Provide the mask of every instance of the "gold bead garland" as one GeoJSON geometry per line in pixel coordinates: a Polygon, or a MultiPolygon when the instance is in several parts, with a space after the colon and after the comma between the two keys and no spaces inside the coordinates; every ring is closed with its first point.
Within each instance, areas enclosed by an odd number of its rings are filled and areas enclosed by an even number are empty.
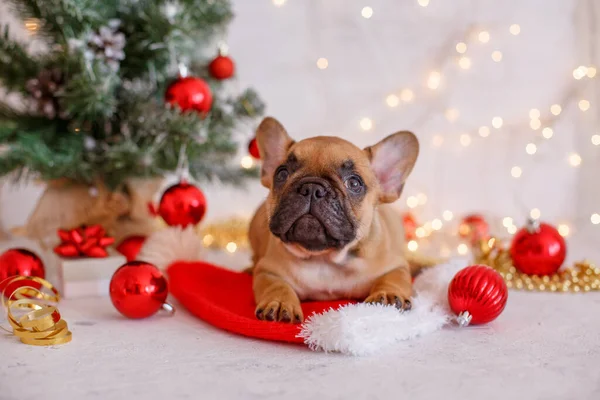
{"type": "Polygon", "coordinates": [[[72,335],[68,328],[66,321],[61,318],[61,314],[54,304],[60,300],[59,292],[46,280],[38,277],[19,276],[6,279],[4,282],[8,281],[4,290],[1,295],[2,306],[6,311],[7,319],[12,328],[12,332],[2,327],[2,329],[16,336],[25,344],[41,346],[56,345],[67,343],[71,341],[72,335]],[[9,296],[5,296],[6,290],[12,283],[24,281],[29,285],[37,284],[51,292],[50,294],[32,286],[22,286],[13,291],[9,296]],[[24,310],[29,311],[15,315],[24,310]]]}
{"type": "MultiPolygon", "coordinates": [[[[587,261],[578,262],[572,267],[548,276],[529,275],[518,271],[514,266],[511,259],[509,249],[503,247],[499,240],[495,238],[479,242],[473,249],[476,263],[488,265],[498,271],[505,281],[508,288],[532,291],[561,292],[587,292],[600,290],[600,269],[587,261]]],[[[241,249],[247,249],[249,245],[248,236],[248,220],[240,218],[234,218],[208,225],[202,228],[199,233],[205,246],[209,248],[225,250],[232,253],[241,249]]]]}
{"type": "Polygon", "coordinates": [[[199,232],[201,238],[203,243],[207,248],[216,249],[224,249],[232,253],[241,249],[245,249],[249,248],[248,231],[249,224],[248,220],[241,218],[232,218],[224,221],[215,223],[202,227],[199,232]]]}
{"type": "Polygon", "coordinates": [[[492,238],[488,240],[480,241],[473,250],[476,263],[490,266],[500,273],[508,287],[520,290],[554,292],[587,292],[600,290],[600,269],[587,261],[577,262],[571,267],[560,271],[554,274],[545,276],[529,275],[518,271],[513,264],[510,255],[509,249],[502,246],[498,239],[492,238]]]}

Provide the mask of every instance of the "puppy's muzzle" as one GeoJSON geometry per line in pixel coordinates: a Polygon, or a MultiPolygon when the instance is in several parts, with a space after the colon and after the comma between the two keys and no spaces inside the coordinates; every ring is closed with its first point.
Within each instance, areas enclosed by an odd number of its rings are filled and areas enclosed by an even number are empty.
{"type": "Polygon", "coordinates": [[[343,206],[335,189],[327,180],[317,177],[305,177],[294,183],[283,196],[271,220],[270,227],[272,233],[279,237],[285,242],[292,242],[297,243],[309,250],[322,250],[328,248],[338,248],[342,247],[354,238],[354,227],[343,210],[343,206]]]}

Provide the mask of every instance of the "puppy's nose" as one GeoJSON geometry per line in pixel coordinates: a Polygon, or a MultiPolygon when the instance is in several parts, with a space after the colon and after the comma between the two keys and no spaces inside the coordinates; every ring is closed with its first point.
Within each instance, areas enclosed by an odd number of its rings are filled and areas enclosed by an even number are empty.
{"type": "Polygon", "coordinates": [[[316,200],[321,199],[326,196],[327,190],[324,186],[318,183],[312,182],[308,182],[301,185],[298,189],[298,193],[306,197],[313,198],[316,200]]]}

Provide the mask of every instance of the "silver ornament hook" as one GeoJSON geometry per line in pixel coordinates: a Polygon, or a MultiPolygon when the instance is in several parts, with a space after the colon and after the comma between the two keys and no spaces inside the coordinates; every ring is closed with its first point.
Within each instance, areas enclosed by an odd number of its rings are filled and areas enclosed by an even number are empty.
{"type": "Polygon", "coordinates": [[[171,315],[171,316],[175,314],[176,308],[175,310],[174,306],[167,302],[166,302],[162,304],[162,309],[166,311],[167,313],[171,315]]]}
{"type": "Polygon", "coordinates": [[[535,218],[529,217],[526,225],[526,229],[530,234],[537,233],[540,231],[540,220],[535,218]]]}
{"type": "Polygon", "coordinates": [[[464,311],[460,313],[456,319],[456,321],[460,327],[464,327],[469,326],[472,319],[472,315],[467,311],[464,311]]]}

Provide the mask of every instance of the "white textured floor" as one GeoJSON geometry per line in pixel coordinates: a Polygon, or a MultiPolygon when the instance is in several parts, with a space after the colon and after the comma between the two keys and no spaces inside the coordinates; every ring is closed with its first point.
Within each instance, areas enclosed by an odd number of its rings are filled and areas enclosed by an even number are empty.
{"type": "Polygon", "coordinates": [[[0,399],[66,398],[93,399],[259,399],[463,399],[578,399],[600,399],[600,293],[571,295],[511,292],[506,310],[496,322],[485,327],[463,329],[449,328],[411,342],[405,342],[380,355],[361,358],[311,352],[306,347],[271,343],[236,336],[214,329],[181,309],[174,317],[159,315],[146,320],[134,321],[123,318],[115,311],[107,298],[62,301],[59,308],[73,333],[73,341],[65,345],[48,348],[27,346],[8,336],[0,338],[0,399]]]}

